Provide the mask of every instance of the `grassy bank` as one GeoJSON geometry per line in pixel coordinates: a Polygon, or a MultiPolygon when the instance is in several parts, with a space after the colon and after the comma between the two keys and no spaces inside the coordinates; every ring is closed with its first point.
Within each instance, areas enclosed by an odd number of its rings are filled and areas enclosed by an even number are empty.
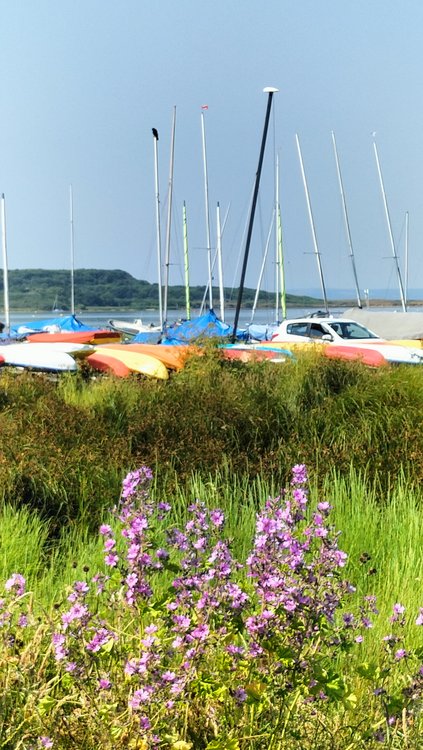
{"type": "Polygon", "coordinates": [[[127,494],[118,515],[106,513],[100,536],[89,535],[83,526],[66,527],[54,544],[37,512],[4,506],[0,519],[0,572],[7,581],[0,607],[2,649],[0,659],[0,736],[5,748],[41,747],[72,748],[124,748],[188,750],[359,750],[380,747],[417,749],[421,734],[419,661],[421,654],[423,610],[420,601],[422,562],[419,548],[423,527],[419,493],[407,481],[399,479],[385,505],[376,500],[378,489],[352,469],[348,479],[328,476],[319,492],[315,480],[310,495],[310,510],[306,510],[303,486],[298,479],[285,496],[267,479],[234,482],[230,473],[196,476],[175,484],[164,505],[162,489],[154,485],[151,496],[126,482],[127,494]],[[288,535],[275,535],[278,518],[288,535]],[[336,528],[341,520],[347,525],[339,540],[336,528]],[[338,548],[349,551],[349,561],[345,562],[338,548]]]}
{"type": "Polygon", "coordinates": [[[380,747],[416,750],[421,734],[421,689],[422,619],[422,513],[423,437],[420,426],[423,403],[423,373],[420,368],[371,369],[311,356],[281,367],[226,362],[213,347],[164,384],[135,378],[123,381],[85,375],[56,378],[0,371],[0,582],[0,636],[2,643],[0,662],[0,746],[6,749],[54,747],[61,750],[133,747],[144,750],[364,750],[380,747]],[[122,477],[143,464],[152,467],[151,507],[142,493],[139,499],[146,512],[126,517],[128,537],[119,534],[124,519],[109,513],[120,497],[122,477]],[[290,498],[292,465],[306,463],[310,478],[310,509],[304,514],[299,493],[290,498]],[[283,517],[289,531],[282,543],[270,544],[272,531],[283,517]],[[266,598],[283,584],[286,607],[266,598]],[[191,632],[175,633],[175,611],[191,632]],[[220,522],[216,507],[226,515],[225,531],[211,527],[220,522]],[[136,538],[125,559],[122,543],[136,538]],[[245,595],[247,604],[234,607],[229,602],[245,595]],[[142,549],[136,575],[133,560],[142,549]],[[149,567],[151,556],[164,564],[149,567]],[[135,595],[136,583],[149,584],[135,595]],[[256,563],[256,578],[246,575],[256,563]],[[154,513],[145,532],[145,518],[154,513]],[[168,537],[171,527],[182,531],[168,537]]]}
{"type": "Polygon", "coordinates": [[[423,411],[423,371],[419,368],[398,367],[372,371],[357,364],[332,361],[312,356],[303,357],[296,364],[277,367],[263,363],[247,366],[241,363],[223,361],[213,349],[201,358],[194,358],[183,371],[172,376],[167,383],[134,379],[123,381],[108,378],[86,379],[83,374],[56,379],[24,373],[17,375],[3,369],[0,379],[0,484],[3,501],[38,509],[43,516],[71,523],[83,518],[95,529],[103,512],[114,503],[123,473],[144,463],[153,467],[158,484],[171,489],[175,481],[189,477],[193,469],[202,476],[225,469],[240,478],[270,477],[284,483],[293,464],[303,461],[320,483],[336,468],[340,476],[348,477],[351,464],[376,486],[378,499],[383,500],[395,480],[403,476],[418,483],[423,479],[423,433],[420,422],[423,411]]]}

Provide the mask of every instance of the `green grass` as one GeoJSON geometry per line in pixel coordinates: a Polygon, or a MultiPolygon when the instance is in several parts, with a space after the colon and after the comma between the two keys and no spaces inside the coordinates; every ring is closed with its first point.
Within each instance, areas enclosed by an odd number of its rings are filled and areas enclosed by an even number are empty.
{"type": "MultiPolygon", "coordinates": [[[[372,696],[372,687],[360,675],[360,663],[382,664],[383,652],[382,639],[392,628],[389,618],[394,603],[399,602],[406,606],[409,620],[406,628],[407,648],[422,646],[423,629],[412,626],[422,600],[423,557],[421,550],[423,535],[423,499],[421,489],[404,475],[392,483],[382,502],[380,485],[351,464],[348,477],[334,471],[319,488],[320,479],[317,473],[311,473],[310,508],[325,498],[333,507],[331,518],[335,528],[342,531],[340,545],[350,556],[342,575],[356,585],[356,592],[345,606],[346,611],[357,610],[364,595],[375,594],[381,616],[375,619],[374,627],[366,631],[365,640],[351,652],[341,653],[335,658],[334,666],[347,681],[357,706],[336,703],[319,712],[319,727],[306,712],[302,728],[302,749],[311,750],[320,747],[330,750],[357,750],[377,745],[351,742],[350,727],[360,722],[360,715],[364,710],[371,724],[377,713],[372,696]],[[371,558],[366,562],[359,561],[364,552],[371,558]]],[[[47,661],[52,615],[55,607],[68,608],[66,600],[73,581],[90,580],[97,571],[103,571],[103,539],[90,530],[84,518],[71,523],[65,522],[53,535],[39,511],[4,504],[0,511],[0,599],[3,582],[15,571],[26,577],[33,611],[40,621],[21,657],[19,672],[22,684],[17,691],[14,662],[4,662],[0,671],[10,699],[4,709],[3,729],[10,737],[19,736],[19,721],[31,705],[34,718],[41,696],[47,695],[53,684],[47,661]],[[31,670],[31,653],[37,654],[40,678],[34,683],[31,670]]],[[[232,541],[232,550],[238,561],[245,561],[251,547],[254,534],[256,514],[267,498],[280,493],[281,483],[264,473],[252,479],[235,474],[223,461],[223,468],[207,474],[196,472],[180,479],[169,471],[166,486],[154,481],[152,492],[153,501],[167,500],[172,506],[168,524],[182,527],[188,516],[188,505],[199,499],[211,508],[223,508],[227,521],[225,533],[232,541]]],[[[261,749],[265,746],[253,738],[260,733],[260,717],[251,706],[251,738],[233,747],[261,749]]],[[[153,585],[157,586],[155,600],[159,602],[173,575],[157,574],[153,585]]],[[[102,615],[113,625],[120,626],[119,616],[112,605],[109,614],[102,608],[102,615]]],[[[272,746],[289,750],[300,747],[297,742],[288,740],[272,746]]],[[[107,746],[107,722],[113,723],[110,716],[102,726],[103,746],[107,746]]],[[[402,738],[400,729],[395,743],[387,746],[400,750],[402,738]]],[[[93,723],[91,728],[96,738],[100,728],[93,723]]],[[[62,739],[64,748],[68,747],[66,731],[62,739]]],[[[399,690],[402,680],[400,674],[396,677],[399,690]]],[[[100,607],[110,607],[106,599],[100,607]]],[[[111,521],[105,513],[103,521],[111,521]]],[[[403,745],[414,750],[414,745],[403,745]]]]}
{"type": "MultiPolygon", "coordinates": [[[[340,545],[350,556],[344,574],[357,588],[356,600],[368,594],[375,594],[381,615],[367,637],[369,646],[389,631],[388,619],[394,603],[400,602],[415,616],[422,605],[423,557],[421,543],[423,536],[423,497],[421,491],[404,478],[397,481],[381,504],[377,486],[352,468],[347,478],[335,474],[327,479],[323,492],[316,488],[315,477],[311,477],[311,506],[324,497],[333,505],[332,522],[336,529],[342,531],[340,545]],[[364,552],[371,557],[367,563],[359,561],[364,552]]],[[[58,538],[52,542],[48,527],[38,514],[27,509],[4,506],[1,514],[0,533],[0,573],[3,581],[14,572],[21,572],[28,580],[28,584],[45,611],[49,610],[74,580],[92,575],[103,567],[102,543],[97,534],[89,532],[85,523],[64,525],[58,538]]],[[[256,514],[267,498],[279,493],[281,487],[262,476],[252,481],[232,475],[228,469],[203,477],[197,474],[182,482],[175,479],[172,489],[164,491],[157,487],[153,490],[154,499],[166,499],[173,506],[168,524],[182,526],[187,518],[187,507],[196,500],[202,500],[209,507],[218,507],[224,510],[226,519],[226,534],[232,541],[233,553],[239,561],[245,561],[253,541],[256,514]]]]}
{"type": "Polygon", "coordinates": [[[333,470],[348,478],[351,464],[373,482],[381,503],[393,482],[404,474],[417,483],[423,479],[423,432],[420,427],[423,410],[423,368],[402,367],[373,371],[357,363],[330,361],[316,355],[304,355],[296,362],[276,367],[265,362],[252,365],[222,360],[214,346],[209,346],[202,357],[194,357],[180,373],[174,373],[167,383],[131,378],[125,381],[107,377],[88,378],[86,373],[54,379],[28,373],[0,372],[0,501],[36,509],[53,521],[53,533],[66,520],[73,523],[83,516],[92,529],[116,497],[122,475],[144,463],[154,468],[158,483],[165,488],[175,474],[182,483],[194,473],[203,478],[227,468],[229,473],[250,481],[260,476],[269,481],[285,482],[294,463],[304,462],[317,477],[321,487],[333,470]]]}

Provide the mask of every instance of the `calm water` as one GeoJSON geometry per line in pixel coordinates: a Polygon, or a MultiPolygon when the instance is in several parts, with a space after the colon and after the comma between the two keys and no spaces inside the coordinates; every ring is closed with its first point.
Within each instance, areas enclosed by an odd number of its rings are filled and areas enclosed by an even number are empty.
{"type": "MultiPolygon", "coordinates": [[[[141,318],[144,324],[158,324],[158,311],[141,310],[130,312],[77,312],[76,317],[84,323],[91,326],[101,328],[107,326],[110,319],[130,321],[141,318]]],[[[68,312],[60,313],[48,312],[32,314],[28,313],[10,313],[10,320],[12,326],[35,320],[41,320],[70,315],[68,312]]],[[[253,322],[257,324],[273,324],[275,320],[275,311],[270,309],[261,309],[256,311],[253,322]]],[[[287,318],[301,317],[310,313],[315,312],[320,308],[287,308],[287,318]]],[[[239,320],[239,328],[251,323],[251,310],[241,310],[239,320]]],[[[182,318],[183,310],[170,310],[168,312],[168,321],[172,322],[182,318]]],[[[225,316],[225,321],[230,324],[234,322],[235,310],[229,310],[225,316]]],[[[386,307],[380,308],[372,307],[372,311],[378,311],[401,310],[397,307],[386,307]]],[[[330,312],[335,315],[344,313],[344,308],[330,308],[330,312]]],[[[423,312],[423,307],[413,307],[412,310],[416,312],[423,312]]],[[[198,317],[198,310],[192,312],[192,318],[198,317]]],[[[0,315],[0,321],[5,318],[0,315]]]]}

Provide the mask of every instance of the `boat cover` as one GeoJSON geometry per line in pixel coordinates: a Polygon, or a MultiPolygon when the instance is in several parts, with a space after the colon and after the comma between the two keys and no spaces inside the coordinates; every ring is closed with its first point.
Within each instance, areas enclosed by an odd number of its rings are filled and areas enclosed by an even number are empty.
{"type": "MultiPolygon", "coordinates": [[[[186,344],[198,339],[204,338],[223,337],[228,337],[232,335],[233,327],[221,321],[216,315],[213,310],[209,310],[207,313],[192,320],[187,321],[170,326],[166,329],[164,335],[161,340],[161,344],[173,345],[186,344]]],[[[245,331],[239,332],[244,338],[245,331]]]]}
{"type": "Polygon", "coordinates": [[[277,329],[279,324],[268,324],[264,325],[258,324],[252,324],[247,327],[247,332],[248,340],[263,341],[271,341],[273,336],[277,329]]]}
{"type": "Polygon", "coordinates": [[[423,313],[415,311],[378,311],[366,309],[352,308],[344,312],[344,317],[353,319],[370,329],[380,336],[389,340],[406,339],[423,339],[423,313]]]}
{"type": "Polygon", "coordinates": [[[162,337],[162,333],[157,331],[151,332],[145,331],[141,331],[131,339],[131,343],[139,343],[156,344],[160,343],[162,337]]]}
{"type": "Polygon", "coordinates": [[[42,320],[34,320],[11,327],[12,334],[19,335],[42,332],[49,332],[54,333],[78,331],[89,331],[98,330],[99,327],[95,328],[86,325],[79,320],[73,315],[68,315],[70,316],[59,317],[42,320]]]}

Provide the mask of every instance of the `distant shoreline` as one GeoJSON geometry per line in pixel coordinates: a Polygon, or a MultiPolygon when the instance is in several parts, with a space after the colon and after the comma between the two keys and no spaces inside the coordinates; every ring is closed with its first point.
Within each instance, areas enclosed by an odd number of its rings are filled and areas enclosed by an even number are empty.
{"type": "MultiPolygon", "coordinates": [[[[145,311],[154,313],[159,311],[159,307],[149,306],[144,308],[134,307],[111,306],[111,307],[85,306],[76,311],[77,316],[85,313],[122,314],[139,313],[141,309],[145,311]]],[[[35,310],[30,307],[17,307],[12,310],[17,314],[31,314],[44,315],[51,318],[58,317],[71,314],[70,310],[35,310]]],[[[362,309],[381,308],[402,308],[401,301],[397,300],[373,299],[367,304],[362,306],[362,309]]],[[[287,308],[292,309],[308,307],[318,309],[324,309],[324,305],[323,300],[314,300],[306,304],[302,301],[298,300],[298,302],[287,302],[287,308]]],[[[342,308],[348,308],[357,307],[357,300],[334,300],[328,300],[328,304],[329,308],[339,307],[342,308]]],[[[411,300],[407,302],[407,308],[418,307],[423,307],[423,300],[411,300]]],[[[261,304],[255,309],[266,310],[270,310],[274,306],[267,304],[261,304]]],[[[231,303],[226,303],[224,307],[228,310],[235,310],[237,304],[231,303]]],[[[242,306],[244,310],[252,310],[252,305],[248,303],[242,306]]],[[[195,313],[200,311],[200,306],[191,306],[191,310],[195,313]]],[[[176,310],[183,309],[182,307],[170,308],[176,310]]]]}

